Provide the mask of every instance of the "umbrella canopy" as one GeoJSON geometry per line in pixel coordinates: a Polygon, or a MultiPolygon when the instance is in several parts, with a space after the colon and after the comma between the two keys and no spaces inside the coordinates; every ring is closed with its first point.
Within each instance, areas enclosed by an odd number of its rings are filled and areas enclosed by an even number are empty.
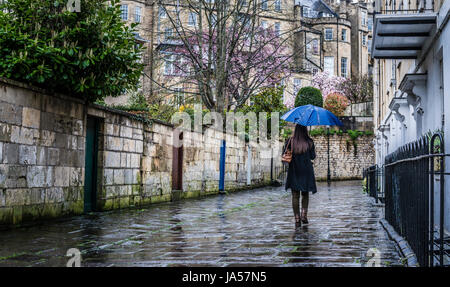
{"type": "Polygon", "coordinates": [[[291,122],[305,126],[326,125],[335,125],[342,126],[342,123],[334,114],[327,110],[313,105],[303,105],[305,106],[300,106],[291,110],[284,114],[281,118],[286,121],[291,122]]]}

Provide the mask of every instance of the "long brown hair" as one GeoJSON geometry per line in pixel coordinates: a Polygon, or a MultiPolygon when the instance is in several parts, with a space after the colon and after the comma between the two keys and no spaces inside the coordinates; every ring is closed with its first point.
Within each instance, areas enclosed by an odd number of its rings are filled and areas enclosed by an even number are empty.
{"type": "Polygon", "coordinates": [[[311,138],[308,133],[307,127],[302,125],[297,124],[295,127],[294,136],[293,134],[291,143],[293,146],[293,153],[296,154],[301,154],[305,152],[310,148],[311,148],[313,144],[313,140],[311,138]]]}

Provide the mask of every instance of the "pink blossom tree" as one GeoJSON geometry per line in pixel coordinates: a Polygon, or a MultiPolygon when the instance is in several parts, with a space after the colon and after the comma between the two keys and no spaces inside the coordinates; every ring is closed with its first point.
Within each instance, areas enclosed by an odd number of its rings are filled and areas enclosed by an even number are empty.
{"type": "MultiPolygon", "coordinates": [[[[353,76],[350,78],[344,79],[346,80],[342,82],[340,87],[344,94],[350,102],[351,104],[355,104],[360,103],[371,101],[373,98],[373,80],[371,76],[365,75],[360,75],[358,76],[353,76]]],[[[353,111],[353,107],[351,105],[351,116],[353,111]]]]}
{"type": "Polygon", "coordinates": [[[315,74],[311,82],[312,86],[321,90],[324,101],[325,101],[327,96],[333,93],[338,93],[346,96],[345,92],[342,88],[342,83],[346,82],[346,78],[337,76],[330,76],[325,70],[324,72],[320,72],[315,74]]]}
{"type": "Polygon", "coordinates": [[[288,93],[284,98],[284,100],[283,102],[285,106],[289,109],[295,108],[294,107],[295,105],[295,101],[296,95],[292,93],[288,93]]]}
{"type": "Polygon", "coordinates": [[[260,25],[261,8],[257,0],[235,1],[218,0],[214,1],[202,0],[187,0],[181,1],[170,0],[159,3],[166,17],[169,21],[170,28],[174,30],[174,36],[165,46],[162,55],[176,55],[174,77],[197,88],[191,92],[200,96],[204,104],[208,109],[221,112],[242,106],[252,94],[256,93],[262,88],[275,86],[289,76],[294,55],[289,49],[292,31],[282,31],[260,25]],[[184,20],[183,14],[189,13],[190,21],[189,26],[184,20]],[[178,8],[181,2],[182,9],[178,8]]]}

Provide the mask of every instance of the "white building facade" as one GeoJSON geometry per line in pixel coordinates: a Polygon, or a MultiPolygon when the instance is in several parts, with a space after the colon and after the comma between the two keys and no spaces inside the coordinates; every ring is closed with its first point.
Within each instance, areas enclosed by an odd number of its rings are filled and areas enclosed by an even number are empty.
{"type": "MultiPolygon", "coordinates": [[[[429,0],[411,1],[382,1],[376,1],[375,10],[379,13],[374,16],[374,36],[372,44],[372,55],[374,59],[374,108],[376,163],[381,168],[385,163],[385,157],[406,144],[415,141],[424,135],[439,132],[443,134],[446,154],[450,152],[450,28],[449,20],[450,16],[450,1],[433,1],[429,0]]],[[[450,231],[450,176],[445,175],[445,216],[444,225],[446,232],[450,231]]],[[[435,218],[440,219],[436,212],[440,209],[439,193],[440,177],[436,176],[433,183],[435,187],[435,218]]],[[[450,172],[450,157],[446,157],[445,172],[450,172]]]]}

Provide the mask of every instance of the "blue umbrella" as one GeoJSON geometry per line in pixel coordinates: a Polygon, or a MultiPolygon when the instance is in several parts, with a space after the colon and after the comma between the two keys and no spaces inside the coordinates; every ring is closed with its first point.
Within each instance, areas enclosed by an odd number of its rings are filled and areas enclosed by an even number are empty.
{"type": "Polygon", "coordinates": [[[305,126],[326,125],[334,125],[343,126],[342,122],[331,112],[325,109],[309,104],[309,105],[300,106],[293,109],[284,114],[280,119],[298,124],[305,126]]]}

